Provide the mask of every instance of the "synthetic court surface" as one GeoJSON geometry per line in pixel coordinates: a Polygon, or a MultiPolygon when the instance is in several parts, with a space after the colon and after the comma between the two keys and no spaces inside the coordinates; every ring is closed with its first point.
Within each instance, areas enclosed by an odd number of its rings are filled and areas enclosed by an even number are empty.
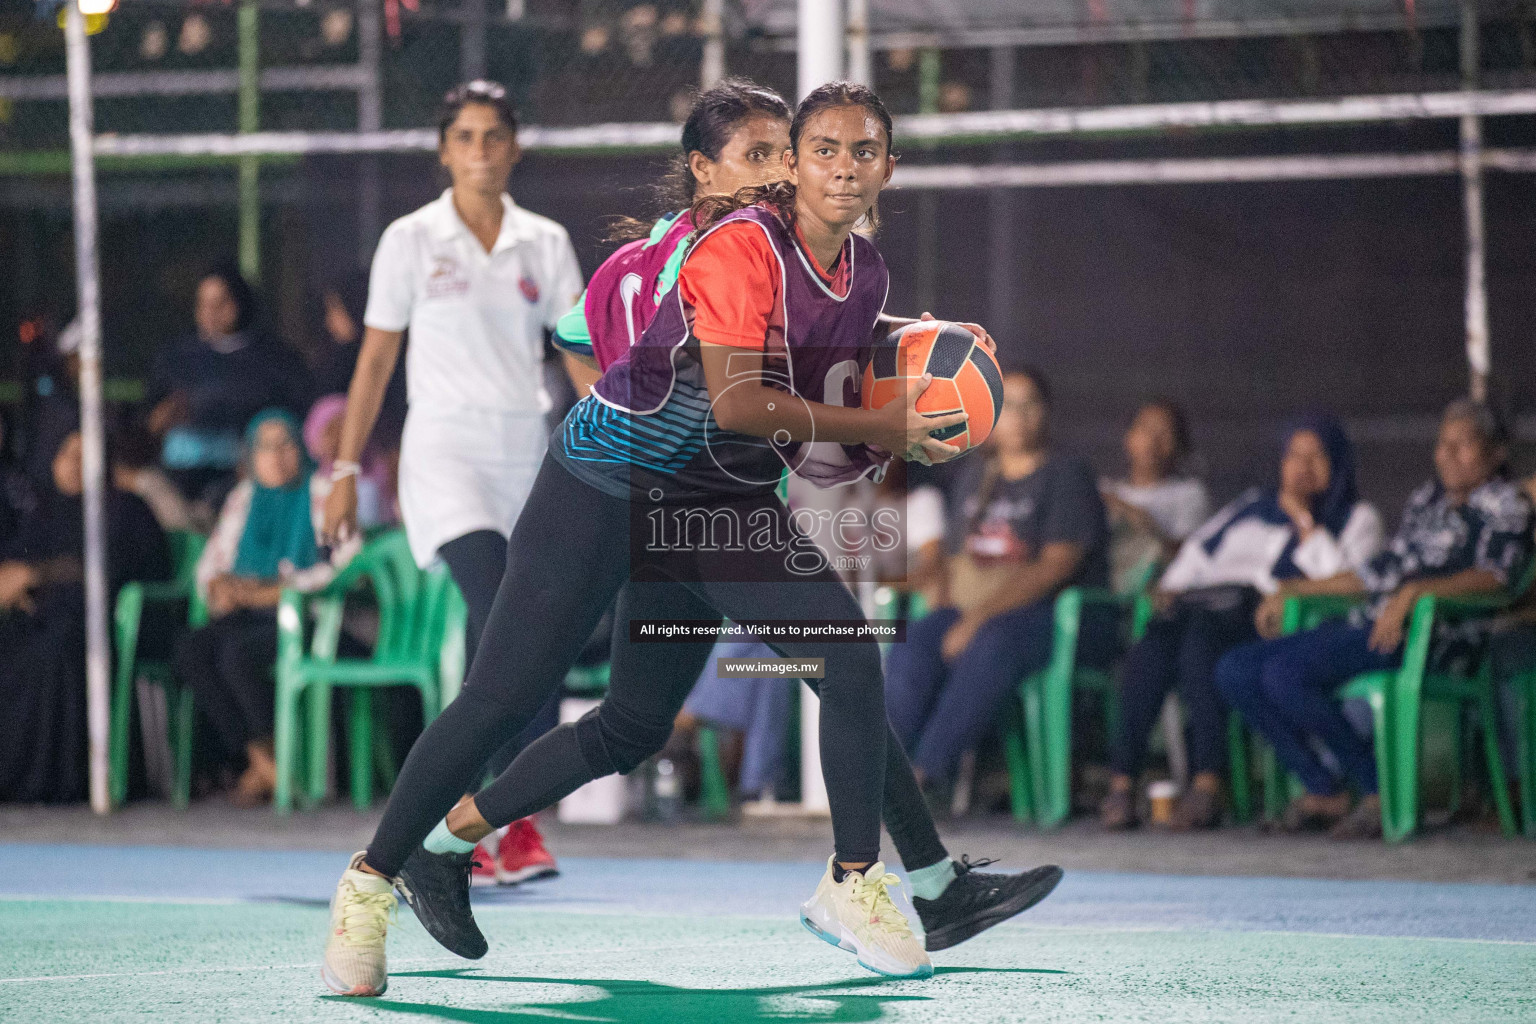
{"type": "Polygon", "coordinates": [[[483,961],[455,959],[431,942],[405,907],[391,939],[392,983],[382,1000],[327,998],[317,972],[329,894],[346,858],[334,853],[0,844],[0,1021],[218,1021],[499,1022],[572,1021],[677,1024],[747,1021],[1072,1021],[1299,1022],[1303,1024],[1536,1021],[1536,887],[1071,873],[1051,899],[1018,920],[935,956],[936,977],[918,982],[881,980],[800,928],[795,910],[819,877],[819,864],[567,858],[559,880],[477,895],[476,911],[493,948],[483,961]]]}

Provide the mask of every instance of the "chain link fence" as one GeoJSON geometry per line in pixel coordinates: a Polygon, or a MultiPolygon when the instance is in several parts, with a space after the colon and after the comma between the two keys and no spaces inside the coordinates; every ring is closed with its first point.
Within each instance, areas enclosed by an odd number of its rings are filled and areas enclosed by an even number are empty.
{"type": "MultiPolygon", "coordinates": [[[[1114,467],[1120,426],[1138,399],[1160,393],[1186,401],[1209,453],[1235,446],[1247,454],[1207,466],[1220,492],[1247,483],[1252,457],[1288,410],[1326,404],[1355,419],[1386,504],[1425,469],[1423,421],[1466,382],[1462,343],[1462,213],[1454,175],[1394,179],[1033,189],[898,190],[882,201],[893,310],[988,320],[1010,362],[1038,361],[1059,380],[1062,437],[1114,467]]],[[[873,83],[897,114],[1373,95],[1460,89],[1459,2],[1383,0],[968,0],[964,3],[874,0],[870,15],[873,83]]],[[[261,129],[353,132],[376,98],[377,128],[430,128],[439,95],[471,72],[503,81],[530,126],[677,122],[702,78],[714,23],[701,2],[426,0],[396,9],[314,0],[260,5],[261,129]]],[[[0,6],[0,280],[0,383],[27,379],[34,344],[73,312],[61,32],[29,3],[0,6]]],[[[237,184],[231,159],[101,161],[103,283],[108,374],[131,380],[169,339],[186,329],[196,275],[238,250],[237,184]]],[[[331,282],[360,273],[382,225],[433,197],[444,185],[432,153],[262,157],[260,278],[273,328],[300,350],[321,343],[314,296],[331,282]],[[372,180],[382,184],[372,215],[358,201],[372,180]]],[[[124,134],[233,133],[237,126],[238,4],[125,0],[92,44],[98,81],[97,130],[124,134]]],[[[897,142],[908,167],[1329,152],[1454,152],[1455,120],[1253,131],[1118,132],[998,141],[897,142]]],[[[604,152],[530,152],[512,183],[518,201],[567,225],[589,273],[610,248],[602,239],[609,216],[655,213],[646,184],[659,176],[665,153],[632,147],[604,152]]],[[[1532,177],[1491,175],[1487,195],[1489,296],[1498,393],[1521,411],[1536,370],[1532,177]]],[[[719,24],[724,70],[794,92],[794,0],[726,0],[719,24]]],[[[1479,81],[1488,90],[1536,87],[1536,3],[1481,2],[1479,81]]],[[[1489,145],[1536,145],[1536,118],[1488,119],[1489,145]]]]}

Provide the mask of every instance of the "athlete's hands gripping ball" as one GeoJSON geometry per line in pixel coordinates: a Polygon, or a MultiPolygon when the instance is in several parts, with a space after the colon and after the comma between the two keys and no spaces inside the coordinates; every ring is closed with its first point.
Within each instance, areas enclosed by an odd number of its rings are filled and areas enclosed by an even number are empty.
{"type": "Polygon", "coordinates": [[[892,332],[878,345],[863,375],[861,401],[865,409],[881,409],[900,398],[914,403],[917,413],[943,418],[944,425],[932,431],[932,438],[944,446],[925,444],[909,451],[907,458],[925,462],[944,461],[943,446],[957,449],[952,458],[982,443],[994,428],[1002,403],[1002,374],[994,355],[995,346],[984,330],[974,325],[935,320],[925,313],[923,319],[892,332]]]}

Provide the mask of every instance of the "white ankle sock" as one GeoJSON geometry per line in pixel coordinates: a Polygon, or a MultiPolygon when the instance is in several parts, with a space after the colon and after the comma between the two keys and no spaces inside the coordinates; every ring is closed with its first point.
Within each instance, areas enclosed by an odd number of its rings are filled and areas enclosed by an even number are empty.
{"type": "Polygon", "coordinates": [[[436,825],[423,842],[425,849],[429,852],[437,854],[452,853],[470,853],[475,847],[475,843],[461,839],[453,834],[449,829],[445,818],[436,825]]]}
{"type": "Polygon", "coordinates": [[[914,896],[929,900],[937,899],[957,876],[952,858],[947,857],[937,863],[924,868],[908,872],[907,876],[914,896]]]}

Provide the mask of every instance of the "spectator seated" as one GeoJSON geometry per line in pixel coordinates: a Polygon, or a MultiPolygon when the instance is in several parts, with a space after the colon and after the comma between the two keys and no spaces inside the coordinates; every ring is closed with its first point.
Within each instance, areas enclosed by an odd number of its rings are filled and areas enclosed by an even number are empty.
{"type": "MultiPolygon", "coordinates": [[[[1287,597],[1354,597],[1364,602],[1342,619],[1332,619],[1295,634],[1246,644],[1228,652],[1216,666],[1216,682],[1225,698],[1272,747],[1283,768],[1299,778],[1306,792],[1288,807],[1282,826],[1292,830],[1329,828],[1339,837],[1403,836],[1412,831],[1417,810],[1416,781],[1418,715],[1437,600],[1451,613],[1457,603],[1505,603],[1531,552],[1531,507],[1517,486],[1502,477],[1506,435],[1488,407],[1463,400],[1452,403],[1443,416],[1435,452],[1436,478],[1414,492],[1391,544],[1363,566],[1325,578],[1291,582],[1268,597],[1257,613],[1260,632],[1277,632],[1287,597]],[[1336,691],[1354,678],[1346,695],[1396,694],[1389,710],[1377,709],[1379,750],[1357,733],[1336,702],[1336,691]],[[1319,756],[1312,743],[1325,747],[1344,774],[1341,781],[1319,756]],[[1353,811],[1346,781],[1361,796],[1353,811]],[[1385,778],[1377,763],[1389,765],[1398,778],[1385,778]]],[[[1485,730],[1495,743],[1492,720],[1485,730]]]]}

